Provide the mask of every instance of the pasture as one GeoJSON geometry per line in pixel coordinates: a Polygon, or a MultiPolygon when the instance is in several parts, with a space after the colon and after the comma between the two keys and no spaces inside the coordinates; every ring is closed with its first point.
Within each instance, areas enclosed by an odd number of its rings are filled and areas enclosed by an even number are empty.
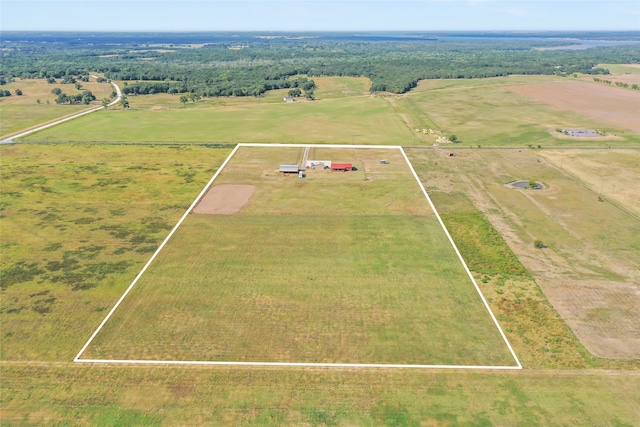
{"type": "Polygon", "coordinates": [[[545,146],[596,145],[637,145],[640,141],[634,122],[624,118],[635,112],[633,105],[622,101],[625,96],[634,100],[640,95],[632,91],[575,81],[571,78],[547,76],[512,76],[486,79],[429,80],[420,82],[417,88],[404,95],[367,94],[367,80],[362,78],[330,77],[317,78],[317,100],[285,104],[282,100],[287,90],[272,91],[261,97],[239,97],[208,99],[181,105],[178,96],[164,94],[129,97],[131,108],[124,111],[116,108],[27,136],[24,141],[45,142],[237,142],[326,143],[427,145],[437,144],[437,137],[455,135],[462,146],[541,145],[545,146]],[[624,97],[614,107],[620,114],[601,114],[594,118],[585,111],[551,105],[553,93],[546,95],[548,100],[536,100],[515,91],[552,83],[558,85],[583,84],[590,100],[602,96],[624,97]],[[602,138],[564,138],[556,129],[584,128],[597,130],[607,135],[602,138]],[[432,129],[438,134],[424,134],[422,129],[432,129]]]}
{"type": "Polygon", "coordinates": [[[16,79],[16,81],[2,86],[2,90],[9,90],[12,96],[0,98],[0,113],[2,117],[0,124],[0,137],[3,138],[39,124],[43,124],[54,119],[65,117],[81,111],[99,106],[102,98],[109,97],[112,91],[112,86],[107,83],[98,83],[93,80],[89,82],[80,82],[83,87],[79,90],[72,84],[48,84],[45,79],[16,79]],[[85,90],[89,90],[96,96],[96,100],[90,105],[59,105],[55,103],[57,96],[51,93],[52,89],[58,87],[69,95],[76,95],[85,90]],[[23,95],[19,96],[15,95],[15,89],[22,89],[23,95]]]}
{"type": "MultiPolygon", "coordinates": [[[[346,424],[455,425],[634,425],[640,416],[638,361],[601,359],[587,353],[539,289],[549,283],[541,280],[537,270],[529,271],[533,248],[529,239],[521,246],[513,245],[515,234],[495,220],[510,213],[471,196],[490,190],[517,201],[525,197],[516,192],[501,193],[502,180],[513,178],[515,166],[539,167],[535,156],[524,163],[517,150],[506,150],[493,157],[467,163],[475,173],[472,181],[466,180],[465,157],[432,157],[432,149],[415,149],[408,153],[525,368],[518,372],[421,371],[325,369],[87,365],[71,363],[72,358],[230,151],[202,146],[16,145],[0,147],[2,159],[2,309],[0,319],[2,325],[0,417],[3,425],[130,425],[239,424],[342,425],[346,424]],[[476,172],[485,163],[490,174],[485,178],[476,172]],[[9,285],[6,272],[16,274],[9,285]]],[[[536,230],[538,218],[533,214],[522,225],[536,230]]],[[[545,235],[553,260],[567,252],[557,251],[545,235]]],[[[400,210],[390,217],[400,221],[414,215],[400,210]]],[[[615,245],[637,245],[625,233],[615,245]]],[[[576,179],[567,175],[562,183],[550,180],[561,188],[576,179]]],[[[625,167],[614,156],[610,167],[625,167]]],[[[239,215],[251,217],[249,204],[239,215]]]]}
{"type": "MultiPolygon", "coordinates": [[[[616,176],[629,178],[634,181],[640,178],[634,161],[639,153],[635,150],[565,151],[529,150],[496,150],[472,149],[456,151],[456,157],[449,157],[445,150],[411,150],[410,155],[428,190],[432,190],[436,207],[439,200],[467,200],[467,209],[480,210],[497,230],[531,275],[546,297],[590,352],[600,357],[638,359],[640,355],[640,342],[637,337],[639,327],[640,249],[638,245],[640,226],[637,215],[638,203],[631,190],[616,196],[610,176],[610,170],[616,169],[616,176]],[[538,180],[545,185],[545,190],[517,190],[503,185],[519,179],[538,180]],[[535,240],[543,241],[545,248],[534,248],[535,240]]],[[[446,202],[442,212],[446,223],[448,211],[446,202]]],[[[522,337],[528,337],[536,331],[522,331],[522,337]]]]}
{"type": "MultiPolygon", "coordinates": [[[[428,80],[420,82],[417,88],[408,94],[396,97],[392,96],[386,98],[411,129],[443,129],[447,135],[454,134],[463,146],[494,146],[511,145],[520,146],[589,145],[595,142],[587,138],[561,139],[555,129],[576,128],[598,129],[610,137],[606,144],[623,145],[627,143],[637,144],[640,140],[636,123],[633,119],[639,94],[616,88],[605,88],[594,83],[570,82],[571,78],[544,76],[511,76],[497,78],[469,80],[428,80]],[[606,95],[606,99],[612,98],[619,101],[607,104],[616,106],[605,119],[605,112],[594,118],[585,107],[581,110],[567,105],[553,105],[553,100],[559,97],[553,91],[544,93],[544,99],[534,99],[517,93],[528,88],[549,87],[561,88],[573,83],[585,85],[583,95],[590,100],[606,95]],[[636,103],[630,104],[623,101],[629,97],[636,103]],[[620,116],[614,113],[620,109],[620,116]]],[[[416,139],[425,140],[424,134],[416,132],[416,139]]],[[[594,141],[601,145],[604,141],[594,141]]]]}
{"type": "Polygon", "coordinates": [[[357,164],[358,172],[341,173],[323,169],[309,170],[305,180],[278,174],[278,164],[300,157],[301,148],[241,147],[212,185],[243,185],[257,188],[245,207],[233,215],[189,215],[80,359],[282,362],[439,365],[515,366],[514,360],[398,149],[313,148],[313,157],[357,164]],[[388,158],[389,164],[379,164],[379,158],[388,158]]]}
{"type": "Polygon", "coordinates": [[[180,108],[138,110],[136,104],[137,98],[129,97],[131,108],[127,110],[115,110],[103,111],[87,120],[80,118],[69,125],[63,124],[50,131],[45,130],[25,139],[31,141],[41,140],[70,142],[83,141],[138,142],[226,142],[345,143],[360,143],[411,142],[411,132],[397,120],[382,99],[372,97],[360,98],[342,98],[285,104],[281,98],[275,103],[256,98],[248,102],[244,99],[239,103],[220,100],[204,103],[188,104],[180,108]]]}

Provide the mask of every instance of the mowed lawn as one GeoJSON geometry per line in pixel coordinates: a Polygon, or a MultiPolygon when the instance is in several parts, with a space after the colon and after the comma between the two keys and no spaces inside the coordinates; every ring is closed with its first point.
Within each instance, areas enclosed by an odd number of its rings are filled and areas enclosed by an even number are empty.
{"type": "Polygon", "coordinates": [[[190,215],[86,351],[81,358],[112,359],[346,363],[514,366],[513,358],[408,167],[398,150],[320,149],[313,153],[323,159],[338,159],[366,166],[355,172],[344,173],[310,169],[307,179],[279,176],[277,159],[296,159],[301,149],[241,147],[230,163],[230,177],[221,172],[221,183],[249,184],[258,187],[245,209],[234,215],[190,215]],[[384,154],[390,164],[373,163],[384,154]]]}

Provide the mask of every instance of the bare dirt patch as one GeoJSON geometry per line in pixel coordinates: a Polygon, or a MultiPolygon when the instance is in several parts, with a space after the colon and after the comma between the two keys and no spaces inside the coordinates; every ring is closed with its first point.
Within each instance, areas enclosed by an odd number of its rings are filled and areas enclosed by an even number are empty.
{"type": "Polygon", "coordinates": [[[256,187],[252,185],[235,185],[226,184],[211,187],[192,211],[195,214],[234,214],[240,211],[250,199],[255,191],[256,187]]]}
{"type": "Polygon", "coordinates": [[[511,91],[560,108],[570,110],[608,123],[635,131],[640,133],[640,121],[638,121],[638,111],[640,111],[640,93],[584,82],[560,82],[506,87],[511,91]]]}

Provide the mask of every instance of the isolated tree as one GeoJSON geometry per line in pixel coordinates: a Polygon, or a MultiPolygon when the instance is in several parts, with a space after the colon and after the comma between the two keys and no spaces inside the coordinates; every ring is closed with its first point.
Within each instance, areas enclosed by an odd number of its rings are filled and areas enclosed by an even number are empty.
{"type": "Polygon", "coordinates": [[[57,83],[55,78],[53,77],[48,77],[47,79],[47,83],[52,84],[53,84],[57,83]]]}
{"type": "Polygon", "coordinates": [[[23,93],[21,89],[17,88],[16,90],[15,88],[15,93],[18,97],[19,96],[23,95],[23,93]]]}
{"type": "Polygon", "coordinates": [[[184,105],[186,105],[187,102],[189,102],[189,96],[187,95],[181,95],[179,99],[180,102],[184,105]]]}
{"type": "Polygon", "coordinates": [[[81,90],[82,88],[82,84],[81,84],[77,82],[75,83],[75,87],[77,90],[81,90]]]}
{"type": "Polygon", "coordinates": [[[129,103],[128,99],[124,96],[120,99],[119,103],[122,107],[124,111],[125,108],[129,108],[129,103]]]}
{"type": "Polygon", "coordinates": [[[103,98],[101,102],[102,108],[103,106],[105,110],[109,108],[108,107],[110,103],[110,99],[108,98],[103,98]]]}
{"type": "Polygon", "coordinates": [[[52,95],[53,94],[56,95],[60,96],[58,95],[62,94],[62,92],[61,88],[57,87],[51,90],[52,95]]]}

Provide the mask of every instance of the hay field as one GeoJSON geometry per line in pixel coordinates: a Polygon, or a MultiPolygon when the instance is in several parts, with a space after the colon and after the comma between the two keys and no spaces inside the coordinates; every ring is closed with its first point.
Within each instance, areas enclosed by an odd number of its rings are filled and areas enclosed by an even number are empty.
{"type": "Polygon", "coordinates": [[[346,98],[288,104],[284,102],[213,106],[199,105],[195,108],[175,108],[171,110],[136,110],[136,98],[130,98],[131,109],[106,111],[87,119],[80,118],[69,124],[62,124],[51,130],[46,130],[24,139],[28,141],[38,141],[42,140],[71,142],[78,141],[153,142],[157,141],[172,142],[253,142],[320,143],[360,143],[411,142],[411,133],[395,117],[382,100],[374,98],[346,98]]]}
{"type": "MultiPolygon", "coordinates": [[[[83,142],[158,142],[255,142],[431,145],[437,142],[437,137],[455,135],[461,145],[531,145],[556,146],[603,144],[601,139],[563,138],[555,129],[587,128],[605,132],[607,143],[618,145],[637,145],[640,141],[639,132],[628,128],[628,121],[612,123],[606,121],[612,110],[628,115],[635,110],[621,103],[595,119],[584,112],[543,103],[514,92],[510,88],[549,83],[588,84],[571,78],[548,76],[512,76],[485,79],[428,80],[420,82],[417,88],[404,95],[379,94],[373,95],[367,93],[368,80],[362,78],[330,77],[317,78],[317,100],[284,104],[281,97],[286,96],[286,90],[273,91],[260,98],[251,97],[207,99],[181,106],[177,96],[164,94],[129,97],[131,108],[125,111],[116,109],[76,120],[26,137],[24,141],[83,142]],[[435,135],[422,133],[422,128],[437,131],[435,135]]],[[[600,92],[605,88],[593,83],[594,96],[605,96],[610,92],[600,92]]],[[[627,96],[638,96],[632,90],[619,90],[627,96]]]]}
{"type": "Polygon", "coordinates": [[[266,143],[271,142],[294,143],[345,143],[368,144],[394,143],[405,144],[412,142],[412,133],[382,98],[363,94],[367,79],[336,78],[318,78],[317,101],[301,100],[290,105],[283,102],[287,90],[270,91],[263,97],[218,98],[180,105],[177,96],[164,94],[129,97],[130,109],[125,110],[111,109],[87,119],[81,118],[26,137],[25,141],[71,142],[103,141],[118,142],[241,142],[266,143]],[[355,92],[361,96],[352,96],[355,92]]]}
{"type": "Polygon", "coordinates": [[[398,150],[315,148],[313,157],[357,164],[359,171],[346,173],[310,169],[306,179],[278,175],[279,164],[296,158],[302,148],[271,148],[241,147],[215,183],[256,186],[255,192],[242,211],[232,215],[192,215],[187,218],[81,358],[88,359],[167,360],[333,363],[378,363],[383,364],[515,366],[515,362],[481,300],[398,150]],[[380,158],[388,158],[390,165],[379,164],[380,158]]]}
{"type": "MultiPolygon", "coordinates": [[[[410,154],[417,168],[431,166],[422,170],[424,182],[435,192],[434,199],[437,206],[439,197],[446,201],[454,195],[464,196],[473,208],[483,212],[531,274],[550,302],[588,350],[594,355],[602,357],[637,359],[640,355],[639,319],[640,257],[638,242],[640,223],[632,210],[638,209],[635,199],[618,198],[620,205],[607,202],[608,193],[602,192],[605,201],[599,201],[599,188],[590,187],[575,176],[585,176],[594,184],[610,174],[608,167],[597,171],[594,166],[582,173],[575,175],[561,168],[563,156],[556,158],[545,150],[494,150],[471,149],[458,152],[456,157],[449,158],[443,150],[417,150],[410,154]],[[518,179],[540,180],[547,188],[539,191],[510,189],[503,185],[518,179]],[[546,247],[542,250],[534,247],[535,240],[541,240],[546,247]],[[554,158],[552,164],[546,158],[554,158]]],[[[621,157],[636,158],[636,150],[592,153],[572,152],[566,158],[567,168],[578,169],[584,164],[608,164],[610,168],[626,171],[621,176],[637,177],[637,169],[632,161],[620,161],[621,157]]],[[[522,335],[535,335],[535,331],[528,331],[522,335]]]]}
{"type": "MultiPolygon", "coordinates": [[[[640,140],[634,124],[627,121],[612,124],[603,116],[596,119],[579,110],[572,110],[566,106],[548,104],[516,93],[523,88],[560,84],[570,84],[567,78],[547,76],[510,76],[497,78],[470,80],[428,80],[420,82],[417,88],[405,95],[385,97],[398,115],[414,133],[417,141],[432,143],[434,138],[414,129],[432,129],[442,131],[445,136],[454,134],[463,146],[541,145],[545,146],[590,145],[594,141],[587,138],[578,138],[567,140],[558,138],[555,129],[578,128],[598,129],[609,135],[616,145],[631,143],[637,144],[640,140]]],[[[614,110],[629,117],[637,110],[621,101],[614,110]]],[[[599,86],[593,83],[594,98],[599,95],[606,95],[610,92],[601,92],[599,86]]],[[[638,95],[621,90],[623,97],[638,95]]],[[[602,145],[602,140],[594,143],[602,145]]]]}
{"type": "Polygon", "coordinates": [[[605,200],[615,203],[640,217],[640,187],[634,184],[640,180],[640,151],[634,150],[599,149],[591,150],[552,150],[538,150],[538,154],[550,163],[581,180],[592,191],[602,196],[605,200]]]}
{"type": "Polygon", "coordinates": [[[2,255],[2,278],[0,322],[2,326],[2,360],[70,360],[86,340],[85,326],[98,323],[135,274],[143,265],[192,201],[194,195],[230,151],[203,147],[42,146],[14,145],[0,147],[2,162],[2,190],[0,194],[2,255]]]}
{"type": "Polygon", "coordinates": [[[640,121],[637,114],[640,110],[640,93],[586,82],[565,82],[556,83],[514,86],[507,89],[531,98],[535,100],[564,110],[568,110],[617,127],[640,133],[640,121]]]}
{"type": "MultiPolygon", "coordinates": [[[[231,150],[200,147],[124,146],[14,145],[0,147],[2,159],[1,214],[3,287],[0,291],[1,355],[0,365],[0,424],[8,426],[29,425],[265,425],[474,425],[634,425],[640,417],[638,363],[594,358],[583,349],[522,268],[499,234],[463,193],[453,191],[456,180],[442,169],[444,160],[432,159],[419,170],[441,213],[457,232],[456,240],[526,369],[512,373],[506,372],[356,370],[208,367],[129,366],[72,364],[73,357],[153,251],[231,150]],[[22,261],[20,280],[6,286],[6,270],[22,261]],[[86,288],[73,290],[79,271],[88,279],[86,288]]],[[[410,154],[416,165],[420,157],[410,154]]]]}

